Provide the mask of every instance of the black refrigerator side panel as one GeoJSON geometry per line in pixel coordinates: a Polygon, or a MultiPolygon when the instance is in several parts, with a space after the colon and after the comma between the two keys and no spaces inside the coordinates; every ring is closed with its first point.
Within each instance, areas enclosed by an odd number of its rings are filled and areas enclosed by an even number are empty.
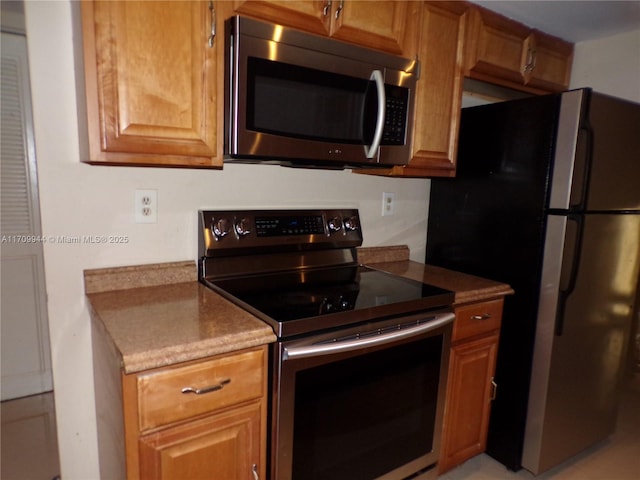
{"type": "Polygon", "coordinates": [[[515,290],[515,295],[506,297],[496,371],[497,396],[492,406],[487,452],[512,470],[520,469],[527,407],[545,229],[545,211],[549,194],[549,178],[554,148],[560,95],[551,95],[465,109],[462,113],[457,171],[457,178],[432,180],[427,238],[426,263],[507,283],[515,290]]]}

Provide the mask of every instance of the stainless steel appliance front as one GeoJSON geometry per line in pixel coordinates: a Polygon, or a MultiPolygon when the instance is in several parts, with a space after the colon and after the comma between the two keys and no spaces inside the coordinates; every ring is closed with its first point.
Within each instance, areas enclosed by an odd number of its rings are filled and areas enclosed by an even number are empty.
{"type": "Polygon", "coordinates": [[[342,480],[365,479],[391,480],[436,478],[444,404],[453,312],[442,311],[398,318],[298,340],[278,341],[273,351],[271,474],[272,480],[342,480]]]}
{"type": "Polygon", "coordinates": [[[271,325],[279,340],[270,347],[270,475],[271,480],[372,479],[394,480],[435,478],[439,447],[452,321],[453,292],[358,264],[356,247],[364,241],[357,209],[200,211],[199,280],[271,325]]]}
{"type": "Polygon", "coordinates": [[[228,22],[225,105],[225,157],[231,161],[264,162],[331,167],[386,166],[406,164],[410,157],[414,96],[418,70],[418,62],[283,27],[235,16],[228,22]]]}

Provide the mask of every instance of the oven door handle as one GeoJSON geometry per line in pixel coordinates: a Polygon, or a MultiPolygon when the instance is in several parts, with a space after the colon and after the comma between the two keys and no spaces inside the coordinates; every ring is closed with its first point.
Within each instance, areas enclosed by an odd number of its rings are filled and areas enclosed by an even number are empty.
{"type": "Polygon", "coordinates": [[[339,340],[329,343],[300,346],[285,347],[283,353],[283,360],[287,360],[346,352],[364,348],[382,345],[409,338],[423,334],[437,329],[454,321],[454,313],[445,313],[436,315],[430,321],[413,326],[378,334],[369,335],[354,339],[339,340]]]}

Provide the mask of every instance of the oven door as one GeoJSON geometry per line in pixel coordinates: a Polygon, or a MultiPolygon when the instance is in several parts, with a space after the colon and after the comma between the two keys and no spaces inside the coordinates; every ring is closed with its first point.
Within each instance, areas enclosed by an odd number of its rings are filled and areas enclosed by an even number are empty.
{"type": "Polygon", "coordinates": [[[409,316],[300,340],[280,342],[274,345],[273,358],[274,365],[271,428],[271,479],[276,480],[352,480],[381,479],[428,478],[435,477],[439,450],[453,313],[441,312],[409,316]]]}

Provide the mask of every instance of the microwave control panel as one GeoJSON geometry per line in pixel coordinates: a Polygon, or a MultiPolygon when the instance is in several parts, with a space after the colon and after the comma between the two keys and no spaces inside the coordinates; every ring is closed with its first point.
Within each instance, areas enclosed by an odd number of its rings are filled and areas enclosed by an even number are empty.
{"type": "Polygon", "coordinates": [[[386,104],[386,110],[385,121],[381,145],[404,145],[407,121],[408,99],[409,94],[408,89],[385,84],[386,104]]]}

